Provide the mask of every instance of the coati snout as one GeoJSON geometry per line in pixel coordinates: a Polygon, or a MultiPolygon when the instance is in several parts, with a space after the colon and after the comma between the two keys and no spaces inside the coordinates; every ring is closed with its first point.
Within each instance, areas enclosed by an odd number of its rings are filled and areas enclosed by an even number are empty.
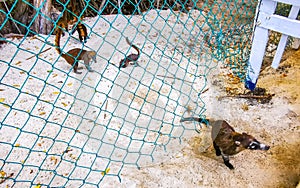
{"type": "Polygon", "coordinates": [[[187,118],[184,118],[180,120],[180,122],[189,121],[199,121],[197,122],[204,123],[209,122],[209,123],[212,127],[212,133],[211,135],[213,143],[214,148],[216,152],[217,157],[218,156],[222,155],[223,160],[225,165],[230,169],[234,169],[233,165],[229,162],[229,156],[234,155],[246,149],[255,150],[267,150],[271,147],[257,141],[254,137],[248,134],[235,132],[235,130],[224,120],[216,120],[216,121],[199,118],[191,117],[187,118]]]}
{"type": "Polygon", "coordinates": [[[247,149],[254,150],[267,150],[271,147],[269,146],[268,146],[264,144],[263,144],[258,141],[252,136],[245,133],[242,133],[242,135],[241,140],[237,140],[235,141],[237,145],[241,145],[247,149]]]}

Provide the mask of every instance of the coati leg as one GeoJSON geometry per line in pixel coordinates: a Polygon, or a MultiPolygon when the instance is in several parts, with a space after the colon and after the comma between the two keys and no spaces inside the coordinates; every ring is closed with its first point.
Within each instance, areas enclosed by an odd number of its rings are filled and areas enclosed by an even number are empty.
{"type": "Polygon", "coordinates": [[[88,38],[87,34],[87,30],[86,26],[80,23],[76,24],[78,25],[75,24],[73,25],[71,35],[73,35],[75,31],[77,31],[80,42],[86,43],[88,38]]]}
{"type": "Polygon", "coordinates": [[[221,151],[219,147],[220,146],[217,146],[215,142],[213,142],[213,146],[216,152],[216,156],[220,156],[221,155],[221,151]]]}
{"type": "Polygon", "coordinates": [[[85,62],[87,61],[84,61],[85,66],[88,71],[90,72],[94,72],[94,70],[92,70],[89,64],[89,61],[85,62]]]}
{"type": "Polygon", "coordinates": [[[222,155],[222,160],[223,158],[224,163],[228,168],[232,170],[233,169],[234,169],[233,165],[229,162],[229,156],[227,155],[222,154],[222,153],[218,145],[214,142],[213,141],[213,146],[216,152],[216,156],[218,156],[222,155]]]}
{"type": "Polygon", "coordinates": [[[224,163],[229,169],[233,170],[234,169],[233,165],[229,162],[229,156],[227,155],[222,154],[222,156],[224,163]]]}
{"type": "Polygon", "coordinates": [[[79,74],[83,73],[82,72],[78,72],[78,64],[77,60],[74,64],[73,68],[74,72],[74,73],[79,74]]]}

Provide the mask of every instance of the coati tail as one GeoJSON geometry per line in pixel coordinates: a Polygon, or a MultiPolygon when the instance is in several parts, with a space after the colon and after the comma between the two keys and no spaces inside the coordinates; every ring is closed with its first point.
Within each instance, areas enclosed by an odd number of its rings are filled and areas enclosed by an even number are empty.
{"type": "Polygon", "coordinates": [[[56,27],[56,33],[55,42],[56,50],[60,55],[62,53],[60,47],[60,40],[62,33],[62,29],[58,27],[57,29],[56,27]]]}
{"type": "Polygon", "coordinates": [[[87,30],[86,26],[80,23],[79,23],[77,27],[77,29],[80,41],[86,42],[87,38],[87,30]]]}
{"type": "MultiPolygon", "coordinates": [[[[128,38],[129,37],[126,37],[126,41],[128,45],[132,46],[137,52],[138,53],[137,55],[139,58],[140,54],[140,51],[138,47],[130,42],[128,38]]],[[[136,58],[135,62],[137,60],[136,58]]]]}
{"type": "Polygon", "coordinates": [[[209,121],[208,119],[195,117],[186,117],[188,118],[183,118],[179,121],[181,122],[190,121],[195,121],[206,124],[207,125],[209,121]]]}

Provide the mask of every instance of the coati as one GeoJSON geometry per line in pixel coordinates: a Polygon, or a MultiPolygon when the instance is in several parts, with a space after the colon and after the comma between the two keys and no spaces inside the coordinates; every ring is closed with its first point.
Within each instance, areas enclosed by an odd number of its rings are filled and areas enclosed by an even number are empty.
{"type": "MultiPolygon", "coordinates": [[[[64,12],[59,12],[56,8],[52,7],[51,8],[51,16],[53,16],[57,15],[57,18],[53,20],[55,20],[58,19],[56,24],[55,33],[56,35],[59,31],[60,30],[64,29],[64,30],[68,32],[69,32],[68,29],[68,12],[65,10],[62,11],[64,12]]],[[[62,30],[61,35],[64,36],[64,31],[63,32],[62,30]]]]}
{"type": "Polygon", "coordinates": [[[224,120],[215,120],[217,121],[205,119],[203,118],[190,117],[188,118],[184,118],[180,120],[180,122],[191,121],[196,121],[198,122],[207,124],[207,122],[212,126],[212,130],[211,135],[213,143],[213,146],[215,150],[217,156],[223,155],[222,156],[225,165],[230,169],[234,169],[233,165],[229,162],[229,156],[234,155],[246,149],[255,150],[269,150],[270,146],[265,145],[256,140],[254,137],[245,133],[240,134],[242,133],[235,132],[235,130],[224,120]]]}
{"type": "Polygon", "coordinates": [[[61,33],[60,35],[64,36],[64,34],[65,36],[64,31],[62,31],[62,28],[66,30],[65,31],[69,32],[68,31],[68,23],[66,19],[65,20],[65,16],[62,17],[58,20],[56,30],[55,28],[55,32],[56,36],[58,32],[62,32],[61,33]]]}
{"type": "Polygon", "coordinates": [[[78,32],[79,40],[84,43],[86,43],[86,42],[88,38],[87,34],[87,30],[86,26],[80,23],[79,24],[78,22],[77,27],[76,24],[72,27],[72,32],[71,34],[73,35],[75,31],[75,28],[73,28],[76,26],[76,30],[78,32]]]}
{"type": "Polygon", "coordinates": [[[80,74],[82,73],[77,71],[78,67],[78,62],[79,60],[83,60],[86,68],[91,72],[94,71],[90,68],[89,64],[92,59],[96,64],[96,52],[94,51],[89,51],[78,48],[75,48],[70,50],[66,53],[63,53],[60,48],[60,39],[62,34],[62,30],[61,28],[57,28],[55,42],[56,49],[59,54],[72,66],[75,73],[80,74]]]}
{"type": "Polygon", "coordinates": [[[131,64],[137,64],[136,62],[138,59],[140,55],[140,51],[138,47],[130,42],[128,38],[129,37],[126,37],[126,41],[128,45],[132,46],[137,52],[137,54],[131,54],[125,57],[125,59],[122,59],[119,64],[119,68],[126,68],[129,64],[130,62],[134,62],[131,64]]]}
{"type": "MultiPolygon", "coordinates": [[[[80,22],[76,25],[76,23],[73,25],[71,34],[73,35],[75,31],[75,29],[78,33],[79,39],[81,42],[87,43],[86,42],[88,38],[87,33],[87,29],[85,25],[80,22]],[[76,29],[75,28],[76,26],[76,29]]],[[[75,15],[74,22],[77,22],[78,20],[78,19],[75,15]]],[[[78,15],[78,14],[79,13],[75,14],[78,15]]],[[[81,22],[81,19],[80,20],[81,22]]]]}

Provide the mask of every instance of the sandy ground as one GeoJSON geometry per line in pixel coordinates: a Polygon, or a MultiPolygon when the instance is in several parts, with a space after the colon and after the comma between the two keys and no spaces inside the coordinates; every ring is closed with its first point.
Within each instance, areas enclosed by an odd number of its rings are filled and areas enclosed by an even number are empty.
{"type": "MultiPolygon", "coordinates": [[[[149,187],[153,186],[166,187],[296,187],[300,179],[300,144],[299,140],[300,136],[299,100],[300,88],[300,73],[299,75],[300,63],[299,59],[300,49],[290,55],[286,61],[282,62],[278,70],[274,70],[270,68],[265,69],[262,73],[258,83],[258,87],[266,88],[269,93],[275,94],[270,102],[266,104],[261,104],[256,101],[246,99],[230,98],[223,99],[217,102],[216,98],[227,95],[226,88],[243,88],[241,84],[237,84],[235,80],[228,76],[227,70],[223,68],[216,70],[211,78],[212,84],[208,86],[209,90],[203,97],[207,105],[207,110],[210,117],[214,117],[226,119],[237,131],[250,133],[262,142],[270,145],[271,149],[267,152],[251,151],[245,151],[231,158],[236,170],[230,171],[224,166],[221,159],[214,155],[214,151],[211,146],[206,150],[208,145],[207,138],[207,131],[204,130],[200,135],[196,133],[186,141],[183,148],[169,159],[157,165],[151,165],[134,172],[131,178],[131,182],[137,182],[138,187],[149,187]]],[[[126,169],[125,172],[130,174],[133,172],[126,169]]]]}
{"type": "MultiPolygon", "coordinates": [[[[26,40],[14,40],[13,43],[20,44],[19,50],[12,44],[5,45],[1,50],[0,59],[12,64],[1,62],[1,74],[0,97],[3,104],[0,108],[1,131],[0,132],[1,145],[0,161],[2,178],[12,174],[12,178],[1,183],[0,187],[28,187],[32,184],[55,187],[63,186],[70,187],[94,187],[99,183],[103,187],[295,187],[300,178],[300,145],[299,141],[300,131],[299,117],[300,113],[299,85],[300,77],[300,50],[292,54],[277,71],[268,68],[263,71],[257,86],[266,88],[269,93],[275,94],[270,102],[265,104],[238,98],[218,98],[227,95],[228,88],[238,91],[244,87],[229,75],[228,69],[221,65],[212,70],[217,65],[207,58],[201,42],[201,36],[196,36],[200,28],[192,28],[195,21],[205,27],[204,21],[196,10],[189,17],[184,14],[175,16],[168,11],[163,11],[159,17],[155,11],[151,11],[141,19],[140,15],[132,17],[129,24],[126,17],[109,16],[84,21],[94,29],[86,46],[98,52],[97,62],[91,65],[95,72],[89,73],[82,69],[83,74],[79,75],[72,73],[69,65],[61,58],[56,61],[58,56],[53,48],[36,58],[25,60],[33,54],[51,47],[33,38],[26,40]],[[195,115],[204,112],[209,117],[226,119],[238,132],[250,133],[262,142],[270,145],[271,149],[267,152],[245,151],[230,159],[236,170],[231,171],[224,165],[221,158],[215,156],[207,135],[209,131],[204,128],[200,135],[194,129],[197,124],[178,122],[182,116],[195,115]],[[117,67],[119,62],[129,51],[123,36],[127,36],[143,49],[137,68],[132,66],[121,71],[117,67]],[[207,75],[207,81],[202,77],[196,75],[207,75]],[[192,52],[202,55],[193,56],[192,52]],[[200,41],[187,43],[185,41],[200,41]]],[[[76,40],[63,37],[61,44],[65,46],[64,51],[81,46],[76,40]]],[[[53,43],[52,36],[46,40],[53,43]]]]}

